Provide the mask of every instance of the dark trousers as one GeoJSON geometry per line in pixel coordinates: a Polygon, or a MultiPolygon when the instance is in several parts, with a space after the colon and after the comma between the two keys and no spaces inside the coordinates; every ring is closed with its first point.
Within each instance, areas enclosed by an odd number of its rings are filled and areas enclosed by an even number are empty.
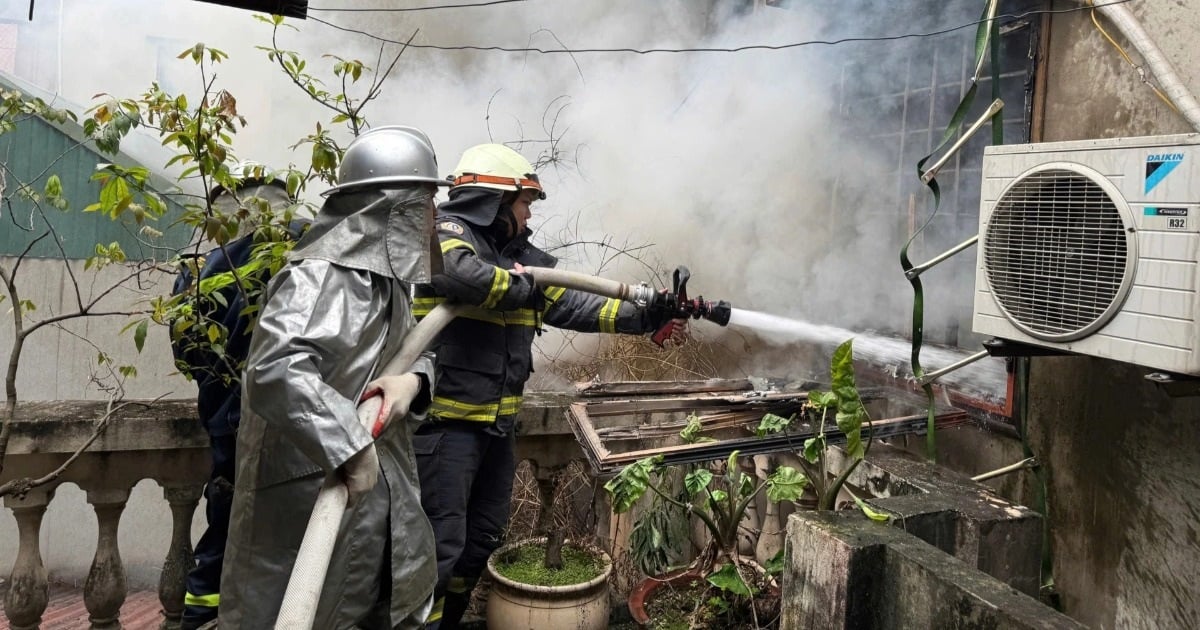
{"type": "Polygon", "coordinates": [[[219,603],[220,579],[232,505],[235,468],[235,454],[236,434],[224,436],[210,436],[213,469],[204,491],[208,527],[197,543],[194,552],[195,565],[187,575],[185,605],[181,626],[181,630],[190,630],[216,618],[219,603]]]}
{"type": "Polygon", "coordinates": [[[444,420],[431,422],[419,428],[413,437],[422,494],[422,506],[433,528],[436,544],[438,579],[435,589],[435,609],[427,628],[445,630],[456,628],[469,601],[470,593],[483,572],[489,555],[501,545],[508,522],[515,465],[515,442],[513,434],[499,435],[484,424],[465,421],[444,420]]]}

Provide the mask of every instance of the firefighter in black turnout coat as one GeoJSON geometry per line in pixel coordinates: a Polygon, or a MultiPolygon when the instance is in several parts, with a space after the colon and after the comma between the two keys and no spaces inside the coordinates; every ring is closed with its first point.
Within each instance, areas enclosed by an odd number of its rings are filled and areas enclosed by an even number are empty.
{"type": "Polygon", "coordinates": [[[530,204],[546,196],[532,165],[517,152],[503,145],[487,144],[467,149],[454,172],[448,201],[439,206],[436,225],[445,270],[428,285],[417,285],[413,311],[419,319],[447,298],[471,306],[444,329],[433,346],[436,357],[436,387],[430,413],[434,421],[421,426],[414,437],[424,509],[435,532],[438,567],[434,609],[426,628],[445,630],[457,627],[490,553],[500,546],[508,519],[514,471],[514,422],[532,366],[532,341],[543,324],[577,331],[640,334],[651,332],[665,324],[670,314],[637,309],[633,304],[558,287],[536,286],[531,276],[521,272],[524,266],[553,267],[557,260],[529,243],[530,204]]]}

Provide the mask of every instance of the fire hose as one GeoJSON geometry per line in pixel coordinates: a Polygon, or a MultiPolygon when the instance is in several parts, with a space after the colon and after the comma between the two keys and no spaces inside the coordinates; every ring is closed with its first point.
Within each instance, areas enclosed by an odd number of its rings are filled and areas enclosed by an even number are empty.
{"type": "MultiPolygon", "coordinates": [[[[289,580],[275,626],[277,630],[310,630],[314,624],[316,610],[348,500],[347,489],[337,473],[332,471],[324,481],[311,514],[289,580]]],[[[523,272],[532,275],[537,286],[566,288],[631,302],[641,308],[667,309],[674,318],[704,318],[724,326],[728,323],[731,309],[728,301],[708,302],[702,298],[688,299],[686,293],[686,283],[690,274],[685,267],[677,268],[674,275],[674,292],[657,292],[645,283],[633,285],[581,273],[540,267],[525,267],[523,272]]],[[[443,328],[465,309],[464,305],[446,302],[440,304],[410,330],[396,354],[379,372],[379,376],[406,373],[443,328]]],[[[382,404],[382,395],[363,400],[357,407],[358,419],[369,432],[373,428],[382,404]]],[[[670,320],[654,336],[655,342],[661,344],[673,331],[674,321],[670,320]]]]}

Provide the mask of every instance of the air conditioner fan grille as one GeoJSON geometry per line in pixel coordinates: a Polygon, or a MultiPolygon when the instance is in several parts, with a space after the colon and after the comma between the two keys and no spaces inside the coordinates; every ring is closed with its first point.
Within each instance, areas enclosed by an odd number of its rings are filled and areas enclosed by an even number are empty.
{"type": "Polygon", "coordinates": [[[1030,174],[1011,186],[997,203],[986,228],[984,247],[985,270],[995,299],[1008,316],[1034,336],[1061,340],[1093,329],[1113,315],[1126,273],[1130,237],[1116,204],[1098,184],[1082,174],[1067,169],[1050,169],[1030,174]]]}

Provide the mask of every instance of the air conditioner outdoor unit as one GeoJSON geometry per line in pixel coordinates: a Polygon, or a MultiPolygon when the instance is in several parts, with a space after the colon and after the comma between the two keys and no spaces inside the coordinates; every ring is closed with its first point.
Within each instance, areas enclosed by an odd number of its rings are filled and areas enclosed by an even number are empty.
{"type": "Polygon", "coordinates": [[[1200,134],[987,147],[984,158],[973,328],[975,332],[1027,344],[1116,360],[1181,374],[1200,375],[1200,192],[1200,134]]]}

